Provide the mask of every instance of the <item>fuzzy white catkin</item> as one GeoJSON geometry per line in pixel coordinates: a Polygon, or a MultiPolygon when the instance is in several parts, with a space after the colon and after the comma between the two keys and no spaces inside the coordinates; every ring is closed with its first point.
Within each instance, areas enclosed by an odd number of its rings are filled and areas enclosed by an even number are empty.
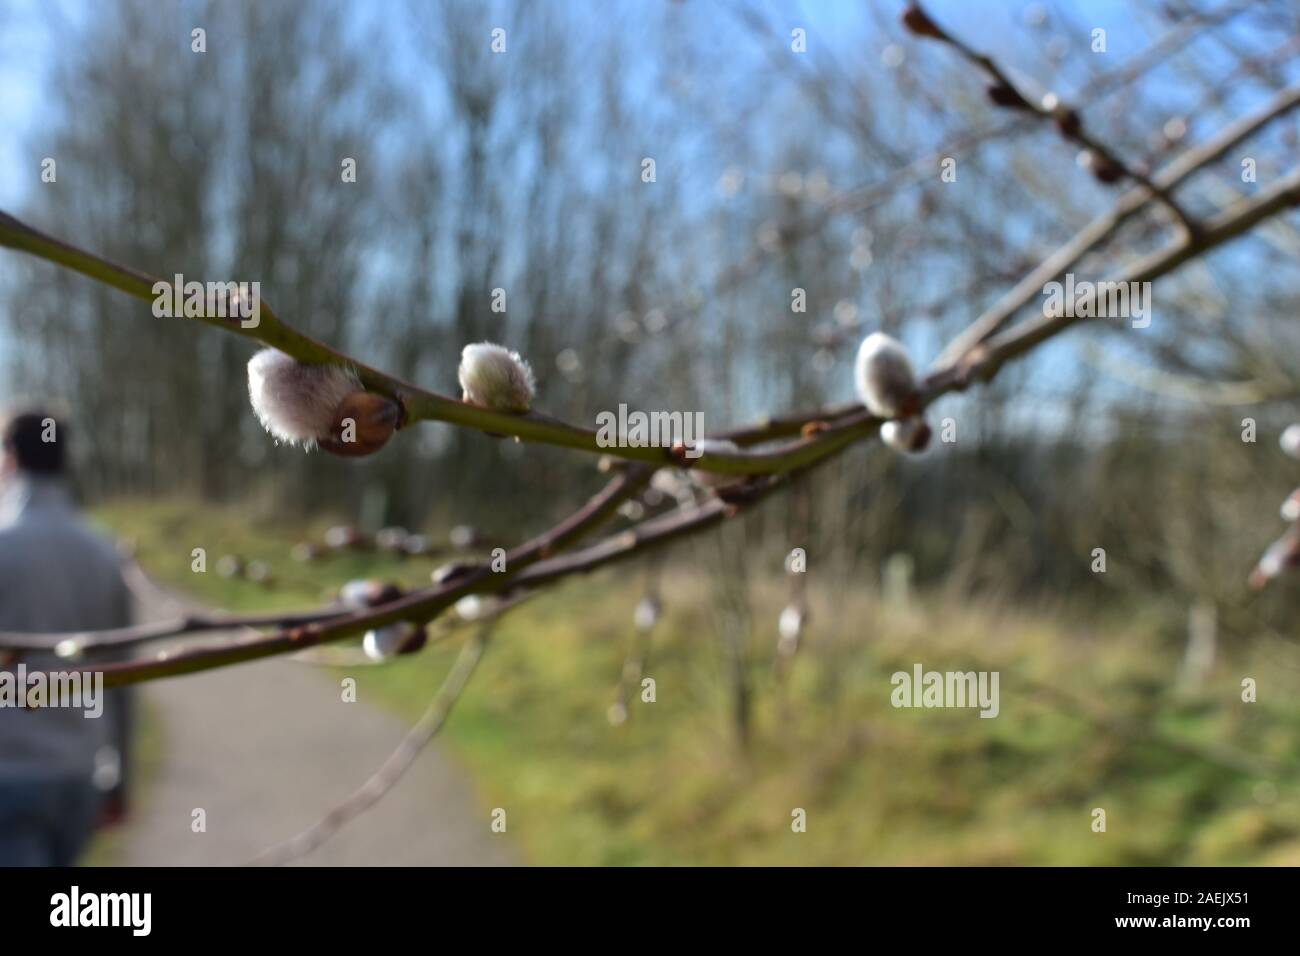
{"type": "Polygon", "coordinates": [[[796,641],[800,635],[803,625],[803,612],[798,605],[791,604],[785,607],[780,614],[778,622],[778,632],[783,641],[796,641]]]}
{"type": "Polygon", "coordinates": [[[1280,441],[1280,445],[1283,451],[1290,457],[1300,459],[1300,424],[1294,424],[1287,427],[1282,434],[1280,441]]]}
{"type": "Polygon", "coordinates": [[[266,348],[255,354],[248,363],[248,378],[250,401],[259,420],[269,433],[282,442],[309,446],[318,440],[329,436],[338,407],[350,395],[362,389],[353,370],[334,365],[314,365],[303,363],[276,349],[266,348]]]}
{"type": "Polygon", "coordinates": [[[379,585],[375,581],[363,579],[349,580],[339,590],[339,601],[345,606],[352,609],[365,609],[372,605],[374,596],[378,593],[379,585]]]}
{"type": "Polygon", "coordinates": [[[650,487],[662,494],[673,497],[680,504],[689,504],[694,502],[689,483],[676,471],[662,469],[655,472],[651,479],[650,487]]]}
{"type": "Polygon", "coordinates": [[[661,611],[661,605],[658,599],[652,596],[646,596],[637,604],[634,614],[634,623],[637,630],[643,632],[647,632],[653,629],[659,619],[661,611]]]}
{"type": "Polygon", "coordinates": [[[375,544],[381,550],[391,552],[403,550],[410,536],[405,528],[394,526],[380,529],[375,536],[375,544]]]}
{"type": "Polygon", "coordinates": [[[887,421],[880,427],[880,437],[885,444],[897,451],[904,452],[920,452],[928,441],[928,427],[923,419],[914,416],[904,419],[887,421]]]}
{"type": "Polygon", "coordinates": [[[901,414],[904,405],[916,392],[916,380],[911,362],[901,343],[884,333],[876,332],[866,337],[859,348],[855,365],[855,384],[859,398],[872,414],[884,418],[894,418],[901,414]]]}
{"type": "Polygon", "coordinates": [[[465,346],[463,350],[458,375],[465,400],[477,405],[508,412],[525,412],[529,409],[535,390],[533,373],[527,362],[517,353],[495,344],[484,342],[465,346]]]}
{"type": "Polygon", "coordinates": [[[363,651],[369,659],[378,661],[387,660],[399,655],[405,646],[413,638],[413,631],[410,625],[395,624],[368,631],[363,638],[363,651]]]}
{"type": "Polygon", "coordinates": [[[1270,545],[1258,562],[1257,572],[1266,579],[1278,576],[1285,567],[1294,551],[1294,542],[1285,537],[1270,545]]]}
{"type": "Polygon", "coordinates": [[[474,621],[484,616],[487,610],[485,601],[478,596],[473,594],[460,598],[454,606],[454,610],[461,619],[467,621],[474,621]]]}

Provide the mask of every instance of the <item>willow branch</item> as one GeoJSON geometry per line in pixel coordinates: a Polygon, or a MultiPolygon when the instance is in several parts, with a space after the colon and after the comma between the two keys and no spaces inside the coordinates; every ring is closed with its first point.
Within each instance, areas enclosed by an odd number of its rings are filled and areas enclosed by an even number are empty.
{"type": "Polygon", "coordinates": [[[642,488],[652,472],[636,468],[615,477],[580,510],[548,532],[506,553],[506,571],[494,572],[489,565],[467,566],[462,573],[449,581],[373,607],[279,628],[275,632],[233,645],[184,650],[151,658],[96,666],[82,666],[68,670],[103,674],[106,687],[122,686],[160,678],[200,672],[211,669],[291,653],[351,637],[379,627],[402,622],[426,624],[463,597],[473,594],[496,593],[505,590],[510,579],[534,562],[578,539],[614,514],[621,503],[642,488]]]}
{"type": "MultiPolygon", "coordinates": [[[[241,614],[210,612],[190,614],[179,618],[114,629],[36,634],[0,631],[0,650],[47,650],[66,643],[74,645],[68,652],[111,648],[118,649],[189,634],[270,627],[291,631],[324,621],[355,617],[356,610],[339,604],[312,611],[241,614]]],[[[652,469],[635,466],[608,482],[602,490],[574,513],[551,529],[506,554],[506,565],[518,570],[565,547],[611,517],[622,503],[642,489],[653,473],[652,469]]],[[[490,572],[489,565],[466,565],[461,574],[490,572]]]]}
{"type": "Polygon", "coordinates": [[[1113,354],[1106,355],[1103,359],[1096,348],[1090,348],[1081,352],[1081,358],[1100,372],[1141,390],[1187,403],[1220,406],[1235,406],[1261,404],[1300,396],[1300,389],[1293,385],[1283,388],[1261,380],[1235,381],[1227,382],[1171,372],[1157,367],[1140,365],[1113,354]]]}
{"type": "Polygon", "coordinates": [[[937,25],[914,1],[905,15],[905,22],[914,15],[919,15],[930,27],[923,34],[949,45],[968,61],[983,71],[993,81],[988,93],[994,102],[1003,107],[1025,111],[1041,120],[1055,123],[1063,138],[1088,151],[1096,159],[1099,178],[1122,175],[1137,183],[1167,207],[1189,232],[1195,232],[1199,227],[1174,199],[1168,189],[1148,178],[1146,174],[1126,163],[1113,151],[1087,130],[1077,110],[1065,104],[1052,94],[1045,97],[1025,94],[1017,83],[989,56],[975,50],[963,41],[937,25]]]}
{"type": "MultiPolygon", "coordinates": [[[[546,580],[566,575],[553,573],[554,565],[542,558],[617,511],[617,503],[634,493],[649,476],[639,470],[619,476],[583,509],[584,521],[564,523],[556,532],[540,536],[506,554],[506,571],[494,572],[488,566],[473,567],[449,581],[367,609],[274,632],[251,641],[228,646],[187,650],[151,659],[68,669],[103,674],[106,687],[122,686],[165,677],[178,676],[290,653],[351,637],[379,627],[404,622],[426,624],[467,595],[499,595],[517,587],[532,588],[536,579],[522,579],[533,562],[552,568],[546,580]]],[[[717,498],[699,509],[704,520],[685,522],[685,527],[651,535],[643,546],[650,547],[675,539],[692,528],[702,527],[739,512],[750,499],[757,500],[796,469],[782,475],[754,479],[722,492],[727,498],[717,498]]],[[[802,469],[824,460],[868,434],[878,433],[880,420],[863,412],[804,441],[808,450],[802,469]]],[[[614,548],[608,561],[627,556],[614,548]]],[[[649,521],[658,532],[657,518],[649,521]]]]}
{"type": "Polygon", "coordinates": [[[125,648],[165,639],[208,632],[275,627],[295,627],[348,614],[350,609],[341,604],[308,611],[237,614],[222,612],[200,612],[160,621],[113,629],[43,633],[0,632],[0,650],[19,651],[49,650],[68,644],[67,653],[125,648]]]}
{"type": "MultiPolygon", "coordinates": [[[[1085,255],[1098,246],[1149,204],[1152,194],[1140,186],[1124,194],[1109,211],[1094,219],[981,315],[943,351],[936,364],[942,366],[952,364],[1000,329],[1022,309],[1040,296],[1045,285],[1058,279],[1085,255]]],[[[1172,190],[1199,169],[1219,159],[1228,151],[1272,122],[1300,106],[1300,85],[1282,91],[1258,111],[1227,126],[1208,141],[1183,153],[1155,177],[1156,183],[1165,190],[1172,190]]]]}
{"type": "MultiPolygon", "coordinates": [[[[682,464],[679,453],[670,447],[617,445],[605,447],[596,431],[581,428],[536,411],[520,414],[503,412],[463,402],[419,387],[361,363],[288,325],[264,302],[260,303],[259,323],[246,328],[224,299],[218,310],[237,317],[225,318],[215,315],[185,316],[273,347],[304,363],[341,365],[353,369],[366,389],[396,400],[403,408],[403,426],[422,421],[440,421],[497,435],[662,466],[682,464]]],[[[165,281],[97,256],[41,232],[0,211],[0,244],[68,268],[150,303],[155,300],[154,284],[165,281]]],[[[757,454],[712,454],[690,461],[691,467],[724,474],[746,475],[772,473],[801,465],[799,448],[785,448],[757,454]]]]}
{"type": "MultiPolygon", "coordinates": [[[[1172,271],[1185,262],[1243,235],[1261,222],[1300,203],[1300,167],[1249,199],[1239,203],[1211,221],[1198,233],[1186,236],[1134,262],[1106,281],[1124,283],[1151,281],[1172,271]]],[[[933,375],[931,380],[940,390],[964,389],[972,381],[988,382],[1004,364],[1086,318],[1076,313],[1087,309],[1076,308],[1074,315],[1042,316],[1000,333],[972,349],[956,364],[933,375]]],[[[1096,300],[1095,288],[1084,301],[1096,300]]]]}
{"type": "MultiPolygon", "coordinates": [[[[827,199],[820,210],[807,221],[782,225],[782,237],[789,240],[810,236],[825,228],[836,215],[865,212],[882,202],[895,198],[904,190],[932,179],[934,170],[944,158],[963,156],[987,143],[1004,139],[1029,127],[1032,120],[1022,117],[986,128],[966,131],[940,149],[906,162],[875,182],[846,190],[827,199]]],[[[1207,29],[1221,24],[1252,8],[1254,0],[1244,1],[1209,13],[1194,12],[1147,47],[1133,55],[1117,69],[1089,79],[1075,95],[1080,100],[1096,100],[1130,83],[1159,66],[1207,29]]],[[[727,291],[749,275],[767,253],[756,248],[740,262],[728,269],[715,287],[716,295],[727,291]]],[[[770,35],[770,30],[764,27],[762,36],[770,35]]]]}
{"type": "MultiPolygon", "coordinates": [[[[626,558],[645,548],[657,546],[724,520],[770,492],[790,475],[819,463],[864,437],[878,433],[881,421],[861,410],[770,455],[785,467],[784,472],[751,480],[697,508],[646,521],[635,528],[575,554],[540,561],[548,549],[537,538],[518,549],[522,559],[499,575],[480,567],[451,582],[372,609],[298,627],[241,645],[182,653],[167,659],[109,665],[102,668],[108,687],[188,673],[286,653],[355,635],[370,629],[404,621],[426,623],[468,593],[501,593],[512,586],[531,587],[626,558]]],[[[1296,170],[1257,196],[1229,210],[1202,229],[1130,265],[1112,280],[1122,282],[1150,281],[1169,272],[1186,261],[1234,239],[1270,217],[1300,201],[1300,170],[1296,170]]],[[[1077,316],[1044,317],[1003,333],[972,351],[960,364],[933,372],[922,385],[922,405],[928,405],[946,393],[965,389],[974,381],[989,381],[1003,365],[1082,320],[1077,316]]],[[[607,515],[609,502],[588,504],[594,515],[607,515]]]]}
{"type": "MultiPolygon", "coordinates": [[[[647,547],[656,546],[724,520],[777,487],[785,477],[819,463],[857,441],[879,432],[880,420],[862,411],[794,443],[778,457],[789,464],[785,472],[752,480],[696,509],[646,521],[632,530],[571,555],[539,561],[534,568],[526,568],[529,561],[541,558],[546,549],[535,540],[522,547],[525,560],[499,575],[481,567],[450,583],[371,609],[323,622],[315,622],[241,645],[182,653],[169,659],[108,665],[102,668],[108,687],[194,672],[294,651],[358,634],[375,627],[407,621],[426,623],[464,596],[473,593],[500,593],[513,585],[530,587],[623,559],[647,547]]],[[[1300,201],[1300,170],[1296,170],[1263,192],[1216,218],[1204,229],[1135,262],[1110,281],[1125,282],[1150,281],[1168,273],[1186,261],[1238,237],[1270,217],[1300,201]]],[[[922,385],[922,405],[928,405],[946,393],[965,389],[973,382],[990,380],[1002,366],[1083,319],[1077,316],[1044,317],[1003,333],[971,352],[961,364],[933,372],[922,385]]],[[[607,513],[607,506],[593,506],[596,513],[607,513]]]]}

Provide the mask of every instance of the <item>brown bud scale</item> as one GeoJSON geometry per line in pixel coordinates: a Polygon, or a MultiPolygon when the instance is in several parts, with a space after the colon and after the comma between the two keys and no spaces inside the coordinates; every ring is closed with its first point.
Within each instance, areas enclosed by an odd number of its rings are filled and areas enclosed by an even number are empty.
{"type": "Polygon", "coordinates": [[[987,95],[992,102],[1001,107],[1015,109],[1031,109],[1030,105],[1021,95],[1018,91],[1008,84],[1004,83],[998,83],[987,87],[987,95]]]}
{"type": "Polygon", "coordinates": [[[392,435],[402,424],[403,410],[401,405],[388,397],[371,392],[359,391],[347,397],[338,407],[329,437],[318,440],[319,446],[326,451],[343,457],[363,457],[374,453],[384,446],[392,435]]]}
{"type": "Polygon", "coordinates": [[[906,28],[916,35],[938,39],[946,39],[946,35],[941,29],[919,5],[913,3],[909,5],[902,15],[901,21],[906,28]]]}

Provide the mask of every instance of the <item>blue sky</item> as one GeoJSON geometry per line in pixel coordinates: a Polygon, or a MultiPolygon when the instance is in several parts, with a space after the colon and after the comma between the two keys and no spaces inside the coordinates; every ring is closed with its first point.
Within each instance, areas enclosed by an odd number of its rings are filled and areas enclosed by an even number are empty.
{"type": "MultiPolygon", "coordinates": [[[[42,91],[54,55],[61,52],[60,19],[75,23],[102,0],[1,0],[0,5],[0,128],[10,133],[0,139],[0,208],[15,209],[37,181],[39,159],[25,152],[23,144],[32,130],[58,114],[58,104],[49,101],[42,91]]],[[[1037,68],[1037,49],[1008,41],[1026,34],[1025,11],[1037,4],[996,0],[931,0],[926,7],[975,45],[1031,72],[1037,68]]],[[[814,56],[823,44],[840,56],[853,55],[844,45],[844,39],[861,37],[863,23],[869,21],[869,4],[863,0],[777,0],[755,4],[775,23],[782,21],[808,30],[809,54],[814,56]]],[[[1120,60],[1140,50],[1148,39],[1147,31],[1138,27],[1132,14],[1133,4],[1115,0],[1090,0],[1077,4],[1040,4],[1049,9],[1058,6],[1073,11],[1082,23],[1107,29],[1108,54],[1120,60]]],[[[580,9],[590,8],[597,28],[635,33],[636,16],[603,17],[609,0],[538,0],[580,9]]],[[[358,18],[382,18],[382,10],[397,8],[392,3],[357,3],[358,18]]],[[[719,32],[736,29],[734,18],[725,9],[725,3],[714,3],[719,32]]],[[[386,28],[392,37],[392,53],[402,50],[401,19],[391,18],[386,28]]],[[[902,3],[890,2],[879,4],[893,19],[902,3]]],[[[711,0],[686,0],[708,8],[711,0]]],[[[639,0],[645,3],[672,2],[668,0],[639,0]]]]}
{"type": "MultiPolygon", "coordinates": [[[[61,106],[46,95],[48,75],[57,56],[76,53],[65,47],[66,35],[58,28],[59,16],[74,24],[102,0],[0,0],[0,128],[10,134],[0,138],[0,208],[16,211],[39,185],[40,156],[31,150],[43,125],[58,119],[61,106]]],[[[925,5],[940,21],[976,47],[995,55],[1000,62],[1036,78],[1044,75],[1044,45],[1059,34],[1055,10],[1067,11],[1075,28],[1065,37],[1073,57],[1090,57],[1088,31],[1105,28],[1107,45],[1103,68],[1112,69],[1146,48],[1156,33],[1155,4],[1100,0],[1038,4],[997,0],[932,0],[925,5]],[[1048,12],[1048,26],[1042,30],[1032,29],[1033,9],[1040,6],[1048,12]]],[[[902,35],[896,25],[901,2],[886,0],[873,5],[867,0],[810,0],[791,2],[756,3],[775,30],[805,29],[808,33],[808,55],[815,58],[823,51],[844,63],[860,57],[879,58],[886,46],[898,43],[906,56],[947,57],[949,52],[902,35]],[[863,29],[873,21],[873,8],[880,11],[888,33],[863,29]],[[864,49],[863,36],[871,37],[864,49]]],[[[634,44],[641,19],[636,13],[647,4],[669,3],[673,0],[537,0],[561,5],[591,17],[591,34],[609,31],[634,44]]],[[[410,56],[402,19],[383,15],[396,5],[356,3],[357,21],[378,22],[388,39],[380,59],[400,77],[410,56]]],[[[708,0],[684,0],[718,31],[720,57],[737,48],[725,38],[743,30],[725,4],[708,0]]],[[[1257,105],[1265,95],[1258,85],[1243,83],[1230,104],[1235,113],[1257,105]]],[[[1176,76],[1158,72],[1151,79],[1156,88],[1167,91],[1171,108],[1178,104],[1180,91],[1176,76]]],[[[1062,183],[1084,180],[1079,190],[1090,188],[1084,175],[1069,167],[1068,152],[1060,152],[1062,183]]],[[[1068,345],[1052,361],[1072,368],[1078,365],[1068,345]]],[[[1197,52],[1207,63],[1224,54],[1208,44],[1197,52]]],[[[1193,130],[1192,140],[1205,136],[1221,122],[1217,117],[1209,128],[1193,130]]],[[[701,188],[712,188],[713,175],[698,177],[701,188]]]]}
{"type": "MultiPolygon", "coordinates": [[[[59,116],[60,107],[43,92],[56,54],[67,54],[60,22],[76,23],[101,0],[0,0],[0,127],[9,134],[0,138],[0,208],[15,209],[38,183],[40,157],[29,152],[33,133],[59,116]]],[[[1031,77],[1042,75],[1044,43],[1057,33],[1051,26],[1038,33],[1028,26],[1034,8],[1046,9],[1050,25],[1055,10],[1065,11],[1084,31],[1099,27],[1107,30],[1106,66],[1118,65],[1151,42],[1154,4],[1104,0],[1034,3],[1011,0],[931,0],[925,5],[937,18],[971,43],[1031,77]]],[[[884,47],[900,39],[896,31],[880,38],[876,49],[859,49],[865,26],[873,21],[871,0],[772,0],[753,4],[775,26],[802,27],[808,31],[808,54],[815,58],[821,48],[844,63],[853,57],[878,56],[884,47]]],[[[593,32],[612,31],[634,41],[639,24],[636,4],[670,3],[674,0],[635,0],[631,3],[606,0],[539,0],[582,12],[591,11],[593,32]]],[[[357,21],[378,22],[389,39],[383,58],[399,76],[409,55],[401,17],[385,17],[385,10],[401,10],[396,4],[357,2],[357,21]]],[[[736,46],[725,42],[726,34],[742,30],[726,3],[715,0],[685,0],[703,11],[704,22],[716,21],[721,55],[736,46]]],[[[874,4],[893,30],[902,3],[898,0],[879,0],[874,4]]],[[[1066,36],[1073,50],[1086,51],[1088,36],[1066,36]]],[[[902,44],[905,54],[918,56],[915,39],[902,44]]],[[[1208,58],[1218,54],[1207,46],[1201,52],[1208,58]]]]}

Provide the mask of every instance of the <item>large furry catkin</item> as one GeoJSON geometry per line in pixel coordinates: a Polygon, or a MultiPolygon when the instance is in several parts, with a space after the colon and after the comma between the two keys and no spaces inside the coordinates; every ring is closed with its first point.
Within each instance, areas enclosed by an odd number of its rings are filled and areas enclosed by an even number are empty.
{"type": "Polygon", "coordinates": [[[345,400],[363,389],[354,372],[341,366],[305,364],[272,347],[257,352],[248,363],[248,379],[250,400],[260,422],[277,439],[284,442],[309,446],[330,436],[336,413],[345,400]]]}
{"type": "Polygon", "coordinates": [[[530,366],[519,354],[494,343],[485,342],[464,346],[458,375],[465,401],[499,411],[516,412],[528,412],[534,393],[534,379],[530,366]]]}

